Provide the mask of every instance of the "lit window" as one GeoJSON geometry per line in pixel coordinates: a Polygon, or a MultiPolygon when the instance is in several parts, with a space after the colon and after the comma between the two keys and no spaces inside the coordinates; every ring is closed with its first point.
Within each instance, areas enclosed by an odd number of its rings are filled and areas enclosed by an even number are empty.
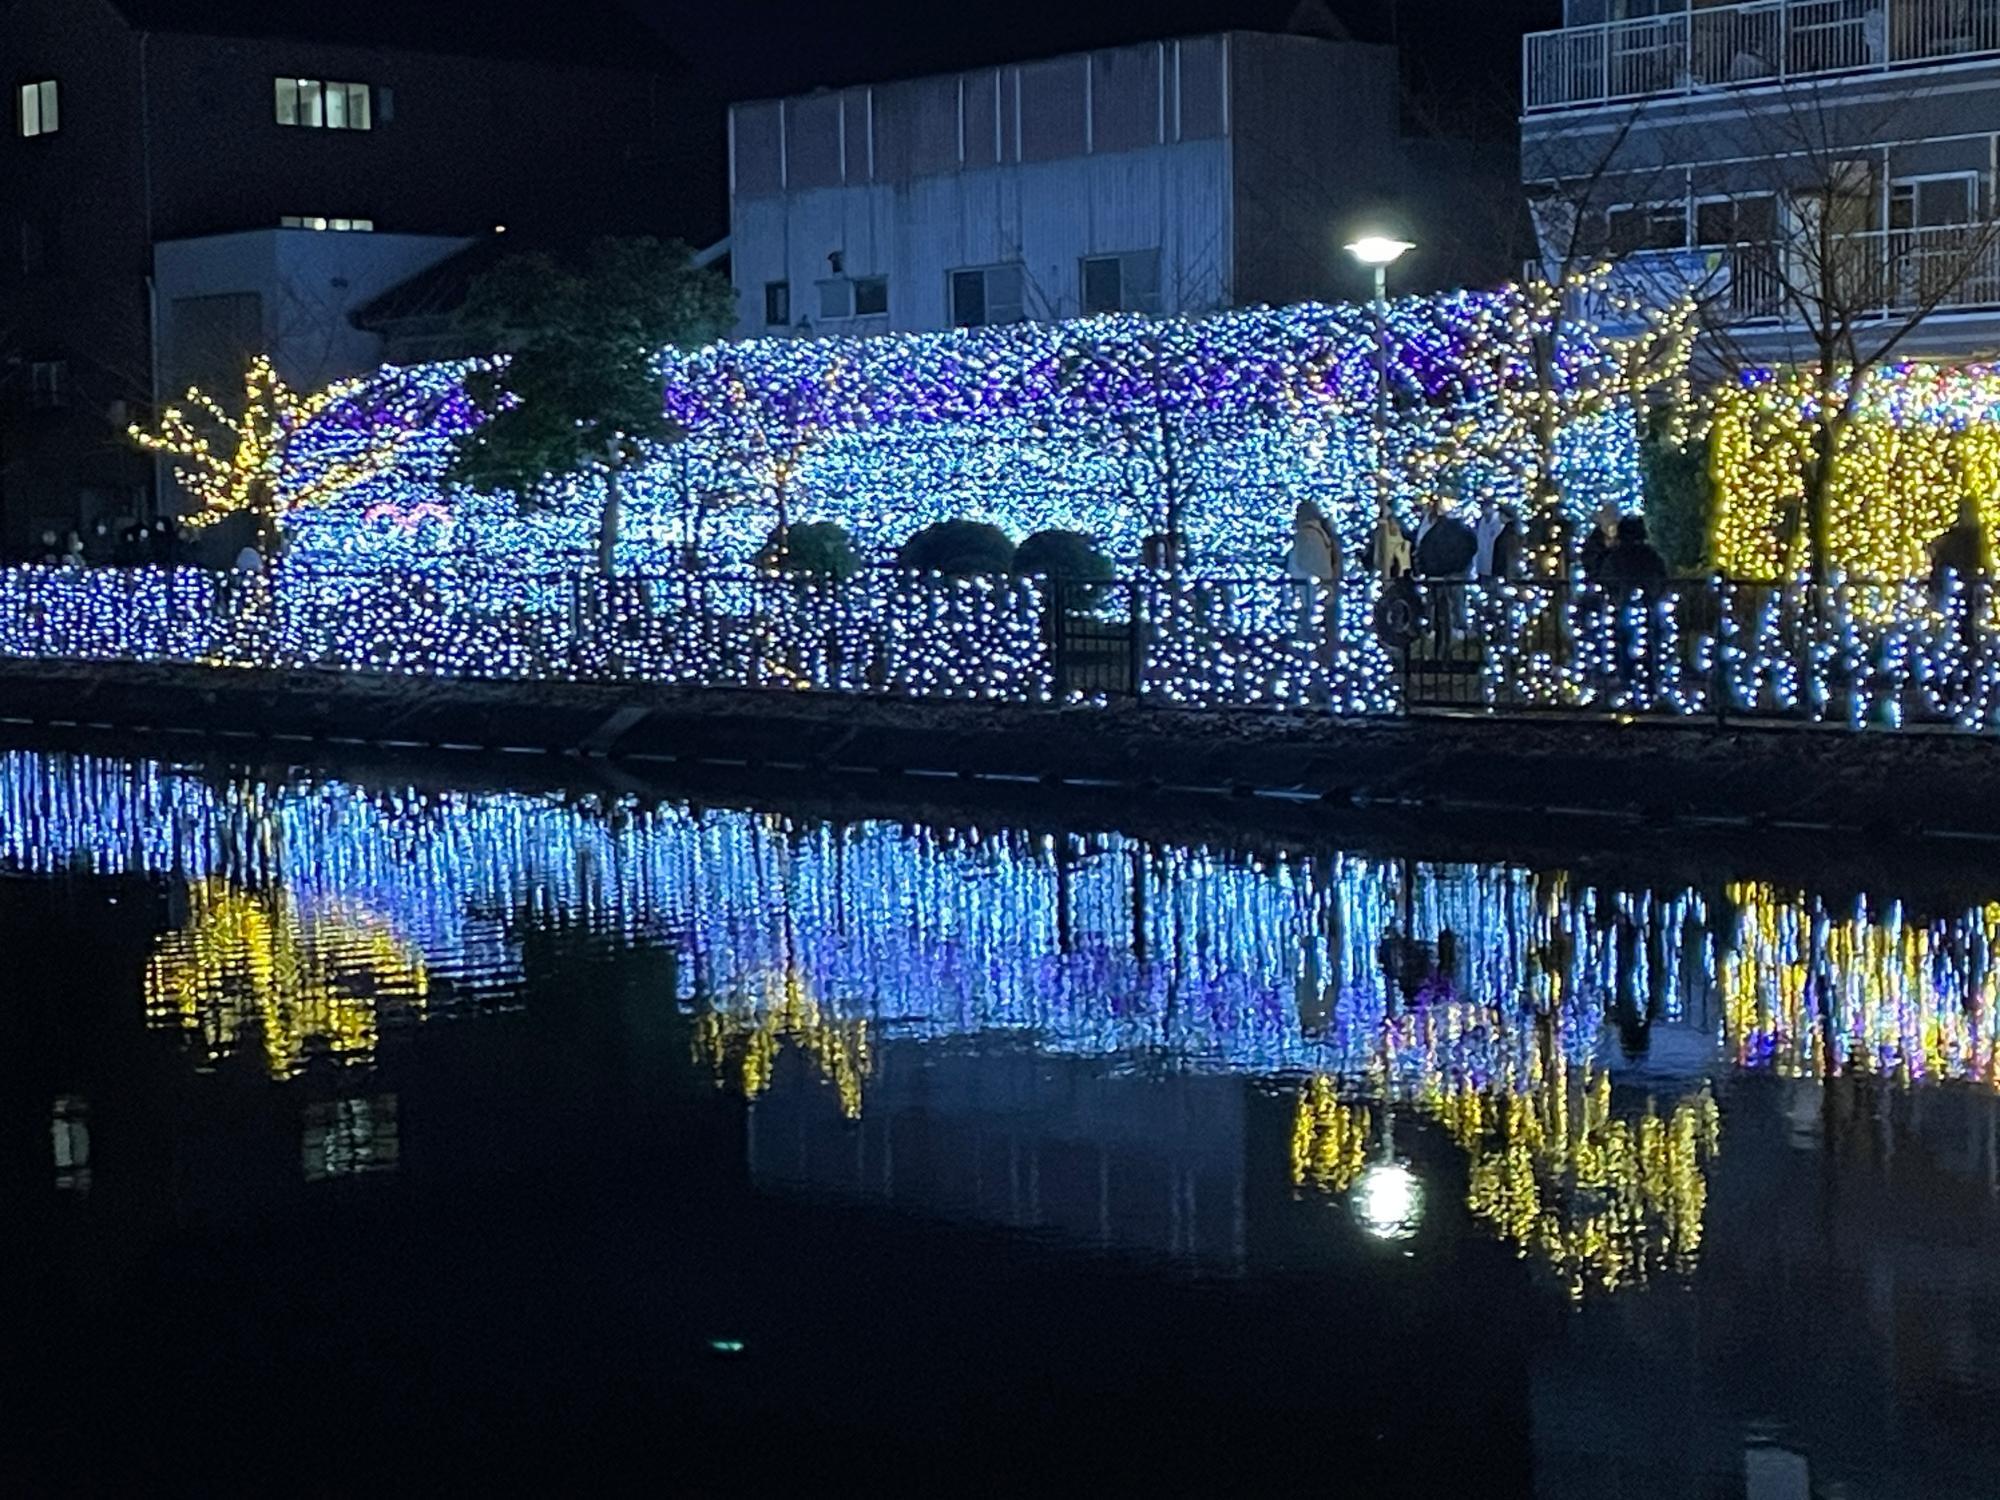
{"type": "Polygon", "coordinates": [[[34,408],[51,409],[67,405],[68,365],[66,360],[32,361],[30,368],[30,402],[34,408]]]}
{"type": "Polygon", "coordinates": [[[21,85],[18,96],[18,120],[19,132],[24,138],[56,133],[60,125],[58,85],[54,79],[21,85]]]}
{"type": "Polygon", "coordinates": [[[950,273],[951,319],[954,326],[969,327],[1002,325],[1021,321],[1024,315],[1022,268],[1014,265],[956,270],[950,273]]]}
{"type": "Polygon", "coordinates": [[[317,231],[354,232],[372,232],[375,227],[373,219],[361,218],[310,216],[282,216],[280,223],[283,228],[303,229],[317,231]]]}
{"type": "Polygon", "coordinates": [[[1159,251],[1149,250],[1085,258],[1081,265],[1081,306],[1085,316],[1116,312],[1156,314],[1160,311],[1159,251]]]}
{"type": "Polygon", "coordinates": [[[275,118],[280,125],[313,128],[368,130],[372,128],[371,97],[368,84],[278,77],[275,81],[275,118]]]}
{"type": "Polygon", "coordinates": [[[51,1128],[56,1187],[77,1192],[87,1192],[91,1178],[91,1147],[87,1102],[79,1096],[63,1095],[54,1100],[51,1128]]]}
{"type": "Polygon", "coordinates": [[[791,323],[790,302],[790,287],[788,281],[774,281],[765,283],[764,294],[765,322],[767,327],[787,326],[791,323]]]}
{"type": "Polygon", "coordinates": [[[369,1097],[354,1097],[308,1104],[303,1112],[302,1169],[305,1181],[314,1182],[369,1173],[397,1171],[400,1159],[397,1095],[386,1094],[369,1097]]]}

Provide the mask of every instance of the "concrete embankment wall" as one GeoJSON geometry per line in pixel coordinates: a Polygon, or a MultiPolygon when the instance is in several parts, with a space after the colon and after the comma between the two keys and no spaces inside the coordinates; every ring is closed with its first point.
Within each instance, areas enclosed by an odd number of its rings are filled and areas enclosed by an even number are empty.
{"type": "Polygon", "coordinates": [[[1880,838],[2000,839],[2000,741],[1962,735],[1578,721],[1433,718],[1375,722],[1241,712],[1024,707],[784,694],[457,682],[142,666],[86,667],[17,662],[0,667],[0,720],[17,735],[138,734],[172,755],[204,744],[250,760],[310,759],[360,751],[436,751],[501,758],[582,757],[642,779],[672,767],[769,785],[898,780],[948,796],[955,783],[1086,804],[1141,800],[1181,810],[1237,804],[1284,823],[1353,811],[1441,822],[1529,839],[1561,820],[1599,826],[1608,841],[1642,829],[1880,838]]]}

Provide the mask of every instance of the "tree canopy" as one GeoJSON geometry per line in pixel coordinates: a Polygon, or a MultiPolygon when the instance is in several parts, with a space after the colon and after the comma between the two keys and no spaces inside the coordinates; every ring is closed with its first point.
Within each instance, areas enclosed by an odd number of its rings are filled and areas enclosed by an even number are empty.
{"type": "Polygon", "coordinates": [[[701,345],[723,335],[735,321],[734,292],[718,274],[694,266],[685,245],[636,238],[598,240],[576,269],[540,253],[509,256],[474,282],[460,318],[502,357],[492,369],[472,372],[466,388],[486,419],[460,442],[450,470],[451,480],[484,492],[504,490],[525,498],[566,494],[578,479],[602,479],[606,493],[599,552],[607,570],[616,543],[620,477],[682,434],[664,408],[658,359],[664,349],[701,345]]]}

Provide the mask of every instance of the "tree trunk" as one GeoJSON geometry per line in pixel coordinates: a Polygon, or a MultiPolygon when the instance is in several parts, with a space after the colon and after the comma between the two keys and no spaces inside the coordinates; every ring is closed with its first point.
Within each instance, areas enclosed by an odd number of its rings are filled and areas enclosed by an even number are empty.
{"type": "Polygon", "coordinates": [[[773,564],[775,569],[782,572],[786,569],[789,540],[789,485],[790,469],[788,464],[779,466],[774,476],[774,495],[776,515],[776,531],[773,541],[773,564]]]}
{"type": "Polygon", "coordinates": [[[621,531],[623,502],[620,470],[614,467],[607,470],[598,541],[598,562],[600,571],[606,579],[616,575],[616,554],[621,531]]]}
{"type": "Polygon", "coordinates": [[[258,481],[251,498],[251,511],[256,523],[255,546],[268,568],[280,561],[285,550],[286,538],[281,511],[274,485],[267,479],[258,481]]]}

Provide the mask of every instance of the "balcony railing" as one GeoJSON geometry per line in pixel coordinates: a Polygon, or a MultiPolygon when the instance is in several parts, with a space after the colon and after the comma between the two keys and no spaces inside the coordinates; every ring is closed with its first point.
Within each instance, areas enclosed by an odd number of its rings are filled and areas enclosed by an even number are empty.
{"type": "Polygon", "coordinates": [[[2000,306],[2000,243],[1990,226],[1984,224],[1875,231],[1844,236],[1834,270],[1847,282],[1837,293],[1842,304],[1855,309],[1880,309],[1887,314],[2000,306]]]}
{"type": "Polygon", "coordinates": [[[1704,6],[1675,14],[1529,34],[1524,40],[1523,101],[1528,113],[1853,72],[1878,71],[2000,52],[2000,0],[1753,0],[1745,4],[1704,6]]]}
{"type": "MultiPolygon", "coordinates": [[[[1639,250],[1614,261],[1601,287],[1575,296],[1571,316],[1614,332],[1640,327],[1644,311],[1693,297],[1711,326],[1795,323],[1803,317],[1864,320],[1921,313],[2000,309],[2000,231],[1985,223],[1860,232],[1842,236],[1831,245],[1825,272],[1815,272],[1793,246],[1770,242],[1693,249],[1639,250]]],[[[1530,261],[1523,269],[1524,278],[1559,275],[1554,265],[1530,261]]]]}

